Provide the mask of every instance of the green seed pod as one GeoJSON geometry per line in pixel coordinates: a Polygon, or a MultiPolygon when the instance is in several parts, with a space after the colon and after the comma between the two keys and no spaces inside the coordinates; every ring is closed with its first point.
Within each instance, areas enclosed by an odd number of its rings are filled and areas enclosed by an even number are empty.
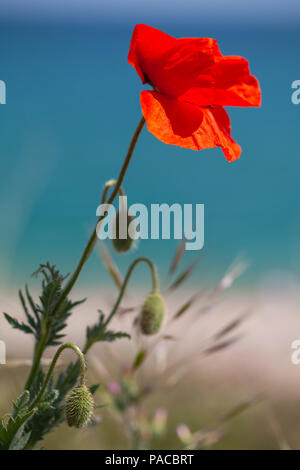
{"type": "Polygon", "coordinates": [[[94,401],[92,395],[86,385],[78,386],[71,391],[67,399],[66,404],[66,418],[67,422],[70,427],[82,428],[88,424],[92,416],[94,408],[94,401]]]}
{"type": "Polygon", "coordinates": [[[146,335],[151,335],[156,334],[160,330],[164,317],[164,309],[165,311],[163,300],[161,296],[158,292],[154,292],[156,293],[149,294],[146,299],[142,308],[140,321],[140,325],[142,333],[146,335]]]}
{"type": "MultiPolygon", "coordinates": [[[[120,228],[120,212],[118,211],[116,215],[115,226],[116,239],[112,239],[112,244],[116,252],[120,253],[124,253],[129,251],[132,247],[134,243],[134,239],[133,239],[129,236],[128,229],[130,224],[134,219],[135,218],[128,213],[127,214],[126,234],[126,238],[122,239],[121,240],[119,232],[120,228]]],[[[125,217],[126,219],[126,214],[125,217]]]]}

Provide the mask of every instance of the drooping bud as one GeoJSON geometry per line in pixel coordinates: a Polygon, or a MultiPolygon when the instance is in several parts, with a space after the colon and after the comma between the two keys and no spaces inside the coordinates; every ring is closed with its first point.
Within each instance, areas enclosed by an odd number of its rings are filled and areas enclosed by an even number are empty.
{"type": "Polygon", "coordinates": [[[140,318],[140,325],[142,333],[146,335],[151,335],[155,334],[160,330],[164,317],[164,304],[163,300],[161,296],[157,291],[148,295],[143,305],[140,318]]]}
{"type": "Polygon", "coordinates": [[[66,404],[66,418],[67,422],[70,427],[82,428],[88,424],[92,416],[94,408],[94,401],[91,393],[85,384],[74,388],[70,393],[67,399],[66,404]]]}
{"type": "Polygon", "coordinates": [[[127,211],[122,210],[117,212],[116,216],[115,225],[115,232],[116,238],[112,239],[112,244],[116,252],[120,253],[124,253],[129,251],[132,247],[134,243],[134,239],[130,237],[129,231],[129,227],[130,223],[134,220],[134,217],[127,211]],[[122,231],[123,231],[125,238],[121,238],[122,231]],[[123,224],[123,227],[120,226],[123,224]]]}

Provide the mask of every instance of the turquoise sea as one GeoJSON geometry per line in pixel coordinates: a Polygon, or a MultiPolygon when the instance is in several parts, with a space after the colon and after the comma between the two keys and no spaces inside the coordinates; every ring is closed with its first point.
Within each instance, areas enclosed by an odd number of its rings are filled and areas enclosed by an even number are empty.
{"type": "MultiPolygon", "coordinates": [[[[7,88],[7,105],[0,105],[0,198],[1,220],[0,243],[2,285],[19,285],[24,283],[40,262],[49,260],[68,272],[72,270],[96,219],[95,213],[104,181],[116,176],[135,127],[140,118],[139,92],[143,89],[139,77],[126,61],[133,23],[36,23],[6,22],[0,24],[0,80],[5,80],[7,88]]],[[[174,36],[208,36],[216,38],[224,54],[241,55],[250,60],[251,70],[260,80],[264,102],[260,109],[229,108],[234,136],[243,148],[241,159],[229,165],[219,149],[197,152],[164,145],[144,129],[124,184],[130,203],[205,203],[205,248],[199,253],[200,263],[195,283],[217,280],[236,257],[243,254],[251,261],[251,266],[240,281],[240,285],[257,285],[270,273],[283,272],[297,279],[300,275],[300,208],[299,185],[300,163],[299,140],[300,107],[291,103],[291,83],[300,78],[299,59],[300,31],[295,29],[287,31],[260,27],[240,28],[210,24],[180,24],[176,22],[151,24],[174,36]]],[[[172,241],[142,241],[133,254],[119,258],[122,271],[136,255],[149,255],[165,271],[178,242],[172,241]]],[[[104,282],[104,270],[96,254],[85,269],[81,282],[95,285],[104,282]]],[[[187,261],[195,254],[188,252],[187,261]]]]}

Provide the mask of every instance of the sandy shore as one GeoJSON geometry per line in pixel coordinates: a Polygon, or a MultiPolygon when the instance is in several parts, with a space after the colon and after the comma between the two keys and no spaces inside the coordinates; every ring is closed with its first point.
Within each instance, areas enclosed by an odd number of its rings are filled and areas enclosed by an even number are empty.
{"type": "MultiPolygon", "coordinates": [[[[246,387],[255,392],[263,392],[280,397],[297,397],[300,386],[300,366],[293,365],[291,361],[292,350],[291,345],[293,341],[300,338],[300,330],[299,313],[300,297],[295,290],[288,292],[273,291],[266,292],[258,291],[228,292],[217,299],[203,297],[179,320],[174,323],[164,331],[179,339],[175,341],[162,341],[153,356],[151,367],[170,368],[177,371],[181,368],[190,368],[193,374],[205,374],[222,383],[226,382],[246,387]],[[223,351],[206,356],[200,353],[209,346],[213,335],[233,320],[245,314],[246,318],[238,327],[229,334],[228,338],[240,338],[237,342],[223,351]]],[[[94,291],[89,292],[87,302],[75,310],[68,327],[66,339],[79,345],[83,344],[85,327],[94,323],[97,317],[97,311],[100,307],[107,314],[117,291],[94,291]]],[[[7,360],[30,360],[32,348],[32,337],[11,328],[1,315],[0,322],[0,340],[5,341],[7,349],[7,360]]],[[[117,366],[131,361],[138,348],[136,338],[132,341],[122,340],[110,346],[97,345],[91,353],[91,359],[104,357],[104,347],[107,355],[111,354],[117,366]]],[[[23,316],[16,292],[1,292],[1,310],[14,315],[21,320],[23,316]]],[[[187,290],[179,295],[171,295],[166,298],[169,319],[191,295],[187,290]]],[[[130,332],[136,313],[127,313],[113,321],[116,328],[130,332]]],[[[123,307],[140,305],[143,297],[142,291],[138,296],[124,298],[123,307]]],[[[76,291],[72,298],[81,298],[81,291],[76,291]]],[[[46,357],[52,357],[50,349],[46,357]]],[[[9,367],[9,364],[0,366],[9,367]]]]}

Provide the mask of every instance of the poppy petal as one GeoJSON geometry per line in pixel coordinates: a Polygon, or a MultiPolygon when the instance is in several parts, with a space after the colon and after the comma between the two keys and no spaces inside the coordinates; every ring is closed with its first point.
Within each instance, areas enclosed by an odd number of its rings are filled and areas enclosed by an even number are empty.
{"type": "Polygon", "coordinates": [[[129,63],[134,66],[144,83],[149,82],[159,91],[172,96],[180,96],[191,88],[199,88],[204,90],[203,95],[203,105],[212,104],[206,100],[205,88],[212,89],[214,85],[214,79],[213,74],[215,66],[215,57],[222,57],[215,39],[207,38],[186,38],[176,39],[154,28],[144,25],[137,25],[134,30],[128,58],[129,63]]]}
{"type": "Polygon", "coordinates": [[[211,108],[200,107],[162,94],[155,91],[143,91],[140,96],[143,115],[146,120],[148,129],[152,134],[164,143],[197,150],[217,147],[221,147],[225,156],[228,161],[232,161],[239,158],[241,151],[240,147],[231,137],[230,121],[227,113],[222,107],[218,106],[211,108]]]}
{"type": "Polygon", "coordinates": [[[261,93],[258,81],[254,76],[250,74],[248,61],[242,57],[236,56],[224,56],[216,59],[215,86],[215,95],[214,104],[218,104],[222,106],[260,106],[261,102],[261,93]]]}
{"type": "Polygon", "coordinates": [[[248,61],[242,57],[236,56],[223,56],[218,47],[216,40],[209,38],[186,38],[176,39],[155,28],[140,24],[135,27],[131,42],[128,60],[135,68],[144,83],[150,83],[156,90],[174,97],[179,97],[184,100],[202,106],[214,105],[227,106],[261,106],[261,93],[257,79],[250,74],[248,61]]]}
{"type": "Polygon", "coordinates": [[[236,56],[224,56],[215,58],[215,63],[212,80],[207,87],[192,87],[184,92],[181,98],[189,102],[202,106],[214,105],[227,106],[238,106],[243,107],[256,106],[260,106],[261,102],[261,93],[258,81],[255,77],[250,74],[249,69],[248,61],[242,57],[236,56]]]}
{"type": "Polygon", "coordinates": [[[157,62],[165,52],[171,48],[176,41],[176,39],[157,29],[143,24],[139,24],[135,26],[132,37],[128,57],[128,61],[136,70],[144,84],[148,82],[149,78],[148,73],[153,68],[153,64],[157,62]]]}

